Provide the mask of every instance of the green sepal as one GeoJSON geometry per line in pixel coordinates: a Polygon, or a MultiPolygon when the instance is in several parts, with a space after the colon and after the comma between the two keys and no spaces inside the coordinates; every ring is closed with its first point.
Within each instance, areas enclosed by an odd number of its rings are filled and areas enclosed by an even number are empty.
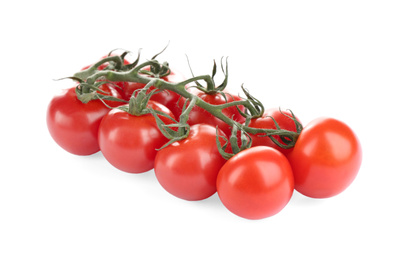
{"type": "Polygon", "coordinates": [[[151,109],[150,111],[155,118],[159,129],[166,138],[171,139],[159,149],[162,149],[168,146],[174,142],[182,140],[188,137],[190,130],[190,126],[187,122],[189,118],[189,114],[191,110],[196,104],[197,97],[193,97],[187,106],[188,100],[186,100],[183,106],[183,110],[178,122],[166,114],[162,112],[155,110],[151,109]],[[159,118],[158,114],[165,116],[175,122],[174,124],[166,124],[159,118]],[[172,128],[177,128],[177,130],[173,130],[172,128]]]}
{"type": "Polygon", "coordinates": [[[138,89],[133,92],[131,97],[129,101],[129,108],[128,113],[137,116],[150,113],[150,112],[147,107],[151,96],[159,92],[160,91],[156,88],[147,92],[154,84],[156,80],[157,79],[153,79],[142,89],[138,89]]]}
{"type": "MultiPolygon", "coordinates": [[[[216,87],[216,84],[214,80],[214,76],[216,75],[217,69],[216,62],[214,59],[213,63],[212,74],[209,81],[205,81],[207,82],[206,88],[197,81],[194,81],[196,85],[197,86],[193,86],[199,90],[199,91],[212,95],[217,93],[221,93],[226,87],[228,83],[228,67],[227,58],[226,61],[226,70],[224,69],[223,64],[223,56],[221,59],[221,65],[222,71],[225,77],[223,81],[220,85],[216,87]]],[[[188,57],[186,55],[189,67],[190,70],[193,77],[195,77],[191,67],[190,64],[188,57]]]]}
{"type": "Polygon", "coordinates": [[[228,61],[227,63],[228,57],[226,59],[226,71],[223,67],[223,56],[221,59],[221,68],[223,73],[225,77],[223,81],[219,86],[214,89],[218,92],[219,92],[223,91],[226,87],[228,83],[228,61]]]}
{"type": "Polygon", "coordinates": [[[220,154],[224,159],[228,160],[232,157],[235,155],[232,153],[228,153],[225,151],[229,143],[228,139],[224,136],[219,135],[218,127],[216,127],[216,142],[218,150],[220,154]],[[223,138],[225,141],[226,142],[222,145],[220,138],[223,138]]]}
{"type": "MultiPolygon", "coordinates": [[[[247,98],[246,100],[251,104],[254,109],[250,110],[249,108],[248,112],[250,112],[250,116],[253,118],[257,118],[262,116],[264,112],[264,106],[262,102],[261,102],[253,96],[252,96],[248,90],[244,88],[243,83],[241,87],[243,91],[247,98]]],[[[247,117],[247,114],[241,112],[242,116],[247,117]]]]}
{"type": "Polygon", "coordinates": [[[292,111],[293,110],[287,109],[287,111],[289,111],[292,115],[292,117],[283,113],[284,112],[280,110],[281,113],[285,116],[286,116],[294,121],[296,129],[296,131],[299,135],[303,129],[303,125],[298,121],[296,117],[292,111]]]}
{"type": "Polygon", "coordinates": [[[158,128],[165,137],[169,139],[169,141],[160,148],[156,150],[160,150],[164,148],[177,141],[183,140],[184,139],[188,137],[190,130],[190,125],[186,123],[182,123],[178,122],[174,119],[165,113],[160,111],[150,108],[148,109],[155,119],[158,126],[158,128]],[[170,124],[165,124],[162,119],[160,119],[159,115],[163,116],[175,122],[176,123],[170,124]],[[172,128],[177,128],[177,130],[173,130],[172,128]]]}
{"type": "Polygon", "coordinates": [[[230,137],[228,141],[224,136],[219,136],[226,140],[226,146],[222,146],[218,137],[218,131],[216,132],[217,138],[217,144],[219,152],[222,156],[224,158],[228,160],[236,154],[237,154],[244,150],[249,149],[252,145],[252,140],[250,135],[242,129],[242,125],[239,124],[235,122],[232,128],[232,132],[230,137]],[[227,153],[225,150],[227,145],[231,145],[232,151],[232,153],[227,153]],[[241,139],[240,145],[239,147],[238,136],[237,134],[240,130],[240,141],[241,139]]]}
{"type": "Polygon", "coordinates": [[[270,138],[272,142],[273,142],[278,146],[284,149],[288,149],[294,147],[295,144],[297,139],[303,128],[302,124],[299,122],[291,110],[287,110],[292,114],[292,117],[286,114],[279,108],[280,113],[285,116],[293,120],[295,124],[295,126],[297,130],[296,132],[292,131],[282,130],[278,123],[277,122],[273,117],[269,116],[272,120],[276,126],[276,130],[271,133],[269,132],[264,134],[263,136],[266,136],[270,138]],[[277,135],[284,143],[284,144],[280,143],[277,139],[275,139],[273,135],[277,135]]]}
{"type": "Polygon", "coordinates": [[[89,84],[85,82],[81,81],[75,89],[76,94],[78,99],[83,103],[88,103],[89,101],[98,99],[101,100],[115,101],[122,102],[126,103],[128,101],[121,99],[120,99],[110,95],[110,93],[104,91],[99,88],[101,85],[106,84],[112,84],[111,82],[103,81],[96,82],[95,84],[89,84]]]}
{"type": "MultiPolygon", "coordinates": [[[[198,89],[204,92],[207,90],[197,81],[195,81],[193,82],[197,85],[196,86],[192,86],[188,88],[193,88],[193,87],[198,89]]],[[[190,63],[188,56],[186,54],[186,57],[188,64],[192,77],[195,77],[192,69],[190,63]]]]}
{"type": "Polygon", "coordinates": [[[120,56],[115,55],[117,56],[109,56],[100,60],[92,65],[87,69],[78,72],[74,74],[74,77],[79,78],[83,80],[85,80],[90,76],[94,74],[98,71],[116,70],[120,70],[123,67],[124,63],[124,59],[120,56]],[[98,67],[106,62],[109,63],[108,67],[107,67],[103,70],[98,70],[98,67]]]}

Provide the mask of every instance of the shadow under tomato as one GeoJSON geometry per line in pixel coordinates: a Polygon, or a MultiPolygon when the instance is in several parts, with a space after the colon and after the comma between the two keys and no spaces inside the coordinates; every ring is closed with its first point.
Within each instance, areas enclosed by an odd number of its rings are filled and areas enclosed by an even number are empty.
{"type": "Polygon", "coordinates": [[[290,204],[300,206],[310,206],[319,205],[323,203],[325,203],[325,199],[321,199],[306,197],[308,196],[303,195],[295,190],[289,203],[290,204]]]}
{"type": "Polygon", "coordinates": [[[202,206],[209,207],[217,208],[221,206],[222,206],[222,204],[217,193],[214,193],[213,195],[205,199],[197,201],[192,201],[193,203],[198,204],[202,206]]]}
{"type": "Polygon", "coordinates": [[[84,158],[88,160],[92,160],[96,161],[105,160],[105,159],[102,153],[100,152],[102,151],[99,151],[95,153],[90,155],[84,156],[79,156],[80,158],[84,158]]]}
{"type": "Polygon", "coordinates": [[[199,210],[205,214],[209,214],[211,215],[216,214],[221,215],[219,214],[224,214],[224,216],[227,212],[227,210],[222,203],[217,193],[217,192],[211,196],[205,199],[201,200],[193,201],[183,200],[176,197],[173,198],[178,199],[182,201],[191,207],[195,208],[199,210]]]}

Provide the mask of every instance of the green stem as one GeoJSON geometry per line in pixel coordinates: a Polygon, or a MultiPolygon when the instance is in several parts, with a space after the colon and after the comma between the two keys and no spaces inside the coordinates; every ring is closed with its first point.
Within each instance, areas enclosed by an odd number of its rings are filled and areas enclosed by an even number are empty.
{"type": "Polygon", "coordinates": [[[107,62],[108,62],[112,61],[116,63],[116,67],[120,67],[118,66],[121,65],[123,61],[121,57],[119,56],[110,56],[99,60],[99,61],[88,68],[79,72],[78,72],[73,76],[83,80],[95,74],[99,66],[107,62]]]}
{"type": "MultiPolygon", "coordinates": [[[[201,80],[205,81],[208,86],[214,85],[213,78],[209,75],[198,76],[176,83],[168,82],[159,78],[147,77],[138,73],[143,67],[151,65],[156,66],[160,64],[154,60],[150,60],[139,65],[128,71],[112,71],[106,70],[100,71],[96,71],[97,65],[111,60],[118,62],[120,62],[113,57],[117,56],[111,56],[97,63],[88,69],[77,73],[73,76],[81,78],[87,75],[87,78],[84,78],[88,84],[94,84],[99,78],[104,77],[106,80],[115,82],[119,81],[132,82],[137,82],[147,84],[145,88],[142,92],[146,93],[151,86],[155,86],[160,90],[167,90],[172,91],[191,101],[191,107],[193,103],[197,106],[204,109],[227,124],[233,127],[236,122],[224,114],[221,110],[234,106],[245,106],[249,111],[253,111],[256,109],[249,100],[234,101],[219,105],[213,105],[206,102],[189,92],[186,88],[187,84],[201,80]],[[90,74],[93,70],[94,74],[90,74]]],[[[249,127],[244,125],[242,128],[245,132],[252,134],[257,134],[276,135],[288,137],[292,140],[291,144],[285,146],[292,148],[300,133],[281,129],[266,129],[249,127]]]]}

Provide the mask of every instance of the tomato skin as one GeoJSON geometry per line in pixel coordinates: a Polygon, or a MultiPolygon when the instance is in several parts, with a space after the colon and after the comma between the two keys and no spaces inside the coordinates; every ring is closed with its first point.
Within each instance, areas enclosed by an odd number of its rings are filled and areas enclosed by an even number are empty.
{"type": "MultiPolygon", "coordinates": [[[[203,124],[191,125],[189,135],[186,139],[175,142],[158,152],[155,161],[154,171],[159,182],[164,189],[173,195],[179,198],[191,201],[206,199],[216,192],[216,179],[219,171],[226,161],[219,153],[216,143],[216,129],[209,125],[203,124]]],[[[221,130],[219,135],[225,135],[221,130]]],[[[224,143],[223,137],[220,142],[224,143]]]]}
{"type": "Polygon", "coordinates": [[[260,219],[269,217],[274,215],[281,211],[289,202],[294,190],[294,182],[291,168],[285,156],[277,150],[270,147],[260,146],[256,146],[245,150],[230,158],[221,169],[218,175],[217,182],[217,188],[218,194],[222,202],[229,211],[241,217],[248,219],[260,219]]]}
{"type": "MultiPolygon", "coordinates": [[[[182,110],[177,104],[180,97],[176,92],[165,90],[151,96],[151,100],[152,100],[164,105],[165,106],[170,109],[175,116],[175,118],[179,118],[182,110]]],[[[144,88],[146,84],[137,82],[127,82],[123,89],[125,100],[129,100],[135,90],[144,88]]],[[[163,80],[173,83],[177,83],[185,80],[185,77],[180,73],[176,71],[171,71],[169,75],[161,78],[163,80]]],[[[143,70],[150,71],[150,67],[144,67],[143,70]]],[[[148,75],[143,75],[147,77],[152,78],[152,76],[148,75]]],[[[153,86],[150,90],[154,90],[153,86]]]]}
{"type": "Polygon", "coordinates": [[[288,156],[291,165],[293,170],[295,181],[295,189],[303,195],[314,198],[326,198],[334,196],[345,190],[353,181],[357,175],[362,161],[362,154],[360,142],[353,131],[344,123],[335,119],[329,118],[320,118],[312,121],[303,129],[297,141],[293,150],[288,156]]]}
{"type": "MultiPolygon", "coordinates": [[[[227,124],[218,118],[217,118],[204,109],[196,106],[191,110],[187,123],[190,125],[205,123],[215,127],[217,126],[229,137],[231,134],[231,127],[227,124]]],[[[208,94],[197,90],[193,90],[192,93],[197,96],[204,101],[210,104],[215,105],[219,105],[224,104],[228,102],[238,101],[242,100],[239,96],[233,95],[229,93],[224,92],[224,94],[216,93],[217,94],[208,94]],[[226,101],[223,95],[228,99],[226,101]]],[[[240,123],[245,123],[245,118],[240,114],[235,106],[234,106],[223,109],[222,111],[225,115],[240,123]]],[[[182,107],[185,101],[183,98],[179,101],[179,106],[182,107]]],[[[244,106],[239,106],[240,111],[244,111],[244,106]]]]}
{"type": "MultiPolygon", "coordinates": [[[[160,131],[157,126],[155,119],[151,114],[147,114],[138,116],[132,115],[122,110],[114,108],[103,119],[100,125],[98,133],[98,140],[100,147],[102,153],[108,162],[118,169],[130,173],[142,173],[150,170],[154,167],[154,162],[157,152],[156,150],[165,144],[168,140],[160,131]]],[[[156,110],[164,112],[173,118],[172,113],[165,106],[153,101],[149,101],[148,106],[156,110]]],[[[168,125],[173,121],[162,116],[158,116],[168,125]]]]}
{"type": "MultiPolygon", "coordinates": [[[[92,155],[100,150],[97,139],[98,128],[103,117],[111,110],[105,106],[100,100],[92,100],[85,104],[78,100],[74,87],[62,91],[62,93],[54,97],[48,105],[46,119],[48,128],[51,135],[57,144],[70,153],[77,155],[92,155]]],[[[106,85],[99,87],[104,91],[110,92],[110,95],[121,99],[121,95],[114,89],[106,85]]],[[[121,104],[120,102],[107,101],[107,103],[113,106],[117,106],[121,104]]]]}
{"type": "MultiPolygon", "coordinates": [[[[294,120],[293,120],[287,116],[293,117],[291,113],[287,111],[280,111],[279,108],[272,108],[265,110],[265,111],[262,117],[252,119],[249,125],[250,127],[257,128],[272,129],[276,129],[276,126],[272,118],[275,119],[281,129],[297,132],[296,126],[294,120]]],[[[277,145],[268,137],[263,134],[259,134],[253,135],[251,133],[252,142],[252,146],[267,146],[275,148],[281,152],[286,155],[291,152],[292,148],[286,149],[282,148],[277,145]]],[[[283,144],[285,144],[279,136],[273,136],[276,140],[283,144]]],[[[299,121],[300,123],[299,119],[295,118],[299,121]]]]}

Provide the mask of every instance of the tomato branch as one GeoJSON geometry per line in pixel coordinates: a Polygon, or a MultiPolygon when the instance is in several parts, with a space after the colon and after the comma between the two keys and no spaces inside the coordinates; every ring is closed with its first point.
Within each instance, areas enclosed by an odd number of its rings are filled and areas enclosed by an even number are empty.
{"type": "Polygon", "coordinates": [[[99,66],[100,66],[107,62],[114,62],[115,64],[115,69],[121,69],[121,65],[123,64],[123,59],[119,56],[110,56],[100,60],[86,69],[76,73],[74,76],[83,80],[95,74],[98,70],[99,66]]]}
{"type": "MultiPolygon", "coordinates": [[[[141,90],[141,93],[146,93],[152,85],[161,91],[165,90],[172,91],[189,100],[191,108],[195,105],[204,109],[227,124],[233,127],[250,134],[263,134],[269,137],[278,145],[283,148],[289,148],[293,147],[300,133],[281,129],[266,129],[249,127],[247,124],[241,125],[224,114],[221,110],[231,107],[235,107],[243,106],[253,114],[249,115],[242,113],[243,116],[250,120],[250,118],[263,115],[263,105],[246,90],[242,87],[247,98],[239,101],[228,102],[220,105],[213,105],[206,102],[191,93],[186,89],[186,85],[193,82],[199,85],[198,81],[204,81],[207,85],[206,89],[213,89],[215,84],[212,76],[208,75],[195,76],[189,79],[176,83],[172,83],[159,78],[147,77],[146,75],[142,75],[141,70],[147,66],[154,66],[159,72],[164,67],[169,70],[167,63],[161,64],[155,60],[150,60],[125,71],[101,70],[96,70],[100,65],[111,61],[118,64],[124,61],[118,56],[110,56],[102,60],[85,70],[77,73],[73,76],[84,80],[89,84],[95,84],[99,79],[104,78],[109,81],[115,82],[119,81],[130,82],[137,82],[147,84],[145,88],[141,90]],[[273,138],[274,135],[285,137],[291,141],[285,145],[273,138]]],[[[190,110],[184,114],[183,120],[187,120],[190,110]]],[[[226,71],[225,76],[228,76],[226,71]]]]}

